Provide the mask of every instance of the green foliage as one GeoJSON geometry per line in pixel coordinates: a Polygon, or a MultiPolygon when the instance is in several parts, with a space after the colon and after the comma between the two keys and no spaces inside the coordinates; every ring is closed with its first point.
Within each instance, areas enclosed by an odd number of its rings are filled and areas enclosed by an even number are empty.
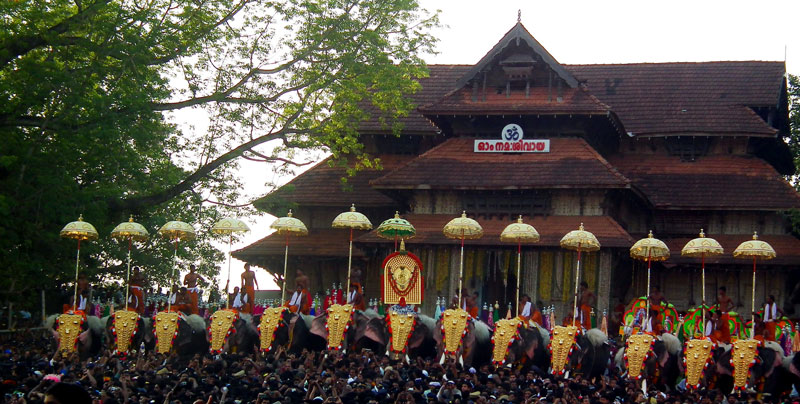
{"type": "MultiPolygon", "coordinates": [[[[800,167],[800,77],[789,74],[788,79],[789,110],[790,134],[787,140],[791,153],[794,158],[795,167],[800,167]]],[[[786,214],[792,225],[793,233],[800,237],[800,211],[795,209],[786,214]]],[[[797,174],[789,179],[796,189],[800,192],[800,182],[797,174]]]]}
{"type": "Polygon", "coordinates": [[[60,228],[81,214],[100,231],[101,241],[83,244],[82,266],[97,279],[120,279],[126,249],[107,237],[113,227],[131,214],[154,234],[149,242],[134,249],[134,258],[151,278],[165,286],[171,268],[172,246],[154,236],[158,227],[170,219],[195,223],[200,239],[179,246],[181,263],[200,262],[202,274],[212,276],[223,254],[213,248],[208,230],[217,218],[229,214],[240,216],[252,210],[233,208],[240,198],[240,183],[234,172],[239,157],[263,161],[284,170],[306,149],[330,152],[336,160],[355,159],[358,167],[371,167],[378,163],[364,154],[356,132],[357,122],[368,118],[365,104],[389,118],[387,126],[397,130],[391,119],[408,113],[412,106],[406,95],[419,89],[415,79],[427,74],[419,54],[432,51],[433,40],[427,31],[438,24],[437,16],[420,10],[416,0],[315,0],[293,1],[239,0],[23,0],[0,2],[0,246],[0,293],[9,299],[24,302],[35,288],[54,288],[73,279],[75,243],[58,238],[60,228]],[[184,111],[211,117],[208,131],[176,124],[174,117],[184,111]]]}

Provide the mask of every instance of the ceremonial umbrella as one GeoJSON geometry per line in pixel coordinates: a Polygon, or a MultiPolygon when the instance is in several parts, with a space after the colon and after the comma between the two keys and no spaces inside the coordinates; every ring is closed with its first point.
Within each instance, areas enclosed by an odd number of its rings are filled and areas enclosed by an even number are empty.
{"type": "Polygon", "coordinates": [[[290,209],[286,217],[282,217],[275,220],[269,227],[273,229],[280,235],[285,235],[286,240],[285,245],[285,257],[281,304],[285,301],[285,291],[287,273],[289,238],[290,235],[300,236],[304,236],[308,234],[308,230],[303,222],[293,217],[291,209],[290,209]]]}
{"type": "Polygon", "coordinates": [[[572,314],[573,318],[573,327],[575,324],[577,305],[578,292],[581,264],[581,255],[582,251],[591,252],[600,250],[600,244],[596,237],[592,233],[585,230],[584,229],[583,223],[581,223],[578,230],[574,230],[569,232],[561,238],[560,245],[561,247],[566,249],[575,250],[578,252],[577,261],[577,268],[575,282],[575,292],[573,310],[572,314]]]}
{"type": "MultiPolygon", "coordinates": [[[[147,240],[149,236],[148,231],[141,224],[134,222],[132,214],[127,222],[123,222],[118,225],[112,230],[111,235],[115,239],[128,242],[127,264],[126,281],[125,309],[128,310],[129,288],[129,283],[131,264],[131,255],[132,243],[133,241],[142,242],[147,240]]],[[[144,304],[144,302],[140,302],[140,304],[144,304]]]]}
{"type": "Polygon", "coordinates": [[[458,300],[460,305],[462,296],[464,249],[464,239],[480,239],[483,235],[483,230],[479,223],[476,221],[467,217],[465,211],[462,211],[462,215],[449,221],[443,229],[443,234],[447,237],[453,239],[460,239],[461,243],[460,264],[459,271],[458,300]]]}
{"type": "Polygon", "coordinates": [[[540,235],[533,226],[523,223],[522,215],[520,215],[516,222],[508,225],[502,232],[499,239],[503,242],[518,243],[517,271],[516,275],[517,283],[516,288],[517,316],[519,316],[519,304],[520,298],[519,294],[520,286],[521,254],[521,246],[522,242],[529,243],[534,243],[540,241],[540,235]]]}
{"type": "Polygon", "coordinates": [[[645,324],[649,323],[649,305],[650,281],[651,261],[663,261],[669,258],[670,252],[665,243],[658,239],[654,238],[653,234],[651,230],[646,238],[641,239],[634,244],[630,250],[630,256],[635,259],[643,260],[647,261],[648,266],[647,275],[647,284],[645,314],[645,324]]]}
{"type": "Polygon", "coordinates": [[[397,239],[408,239],[412,238],[416,235],[416,231],[413,225],[406,220],[401,218],[397,210],[394,217],[386,220],[381,223],[376,230],[376,234],[380,237],[386,239],[393,239],[395,243],[395,251],[397,251],[397,239]]]}
{"type": "Polygon", "coordinates": [[[347,284],[347,289],[346,300],[349,299],[350,291],[350,285],[352,257],[353,235],[353,230],[368,230],[372,229],[372,224],[368,218],[361,213],[357,212],[354,204],[352,204],[349,210],[340,214],[333,220],[332,225],[333,228],[345,228],[349,229],[349,254],[348,261],[347,284]]]}
{"type": "MultiPolygon", "coordinates": [[[[765,260],[771,259],[776,257],[776,251],[766,242],[759,240],[756,232],[754,232],[752,239],[742,243],[734,250],[733,255],[736,258],[752,258],[753,262],[753,278],[752,287],[751,308],[751,312],[755,312],[754,304],[755,300],[756,266],[756,261],[759,257],[765,260]]],[[[755,320],[753,319],[752,323],[751,338],[754,338],[755,320]]]]}
{"type": "Polygon", "coordinates": [[[60,237],[77,240],[76,272],[75,279],[75,283],[73,303],[73,310],[77,309],[77,286],[79,266],[80,249],[81,241],[98,239],[98,233],[92,224],[84,221],[82,215],[80,215],[77,221],[68,223],[60,232],[60,237]]]}
{"type": "MultiPolygon", "coordinates": [[[[180,221],[169,221],[158,230],[159,235],[163,237],[174,241],[174,263],[170,278],[170,283],[173,282],[175,268],[177,265],[177,252],[179,240],[189,240],[194,238],[196,234],[194,229],[190,224],[180,221]]],[[[168,299],[168,307],[167,311],[170,311],[171,307],[171,299],[168,299]]],[[[172,285],[170,284],[169,288],[171,289],[172,285]]]]}
{"type": "MultiPolygon", "coordinates": [[[[229,246],[228,269],[226,287],[226,296],[228,292],[227,287],[230,279],[231,263],[232,234],[236,232],[246,232],[251,230],[243,221],[235,218],[225,217],[217,222],[212,228],[212,232],[218,234],[229,235],[229,246]]],[[[226,308],[229,308],[229,299],[226,299],[226,308]]]]}
{"type": "Polygon", "coordinates": [[[720,255],[724,253],[724,250],[720,244],[714,239],[705,237],[703,229],[701,229],[699,237],[689,241],[683,248],[680,255],[692,257],[701,257],[701,269],[702,273],[701,277],[702,283],[702,302],[701,331],[705,336],[705,315],[706,311],[705,292],[705,256],[720,255]]]}

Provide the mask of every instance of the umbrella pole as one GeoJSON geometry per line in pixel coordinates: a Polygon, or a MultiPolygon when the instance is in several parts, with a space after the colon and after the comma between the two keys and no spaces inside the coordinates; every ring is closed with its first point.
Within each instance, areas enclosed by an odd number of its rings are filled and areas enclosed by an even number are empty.
{"type": "Polygon", "coordinates": [[[348,264],[347,283],[347,287],[346,301],[350,300],[350,293],[351,271],[352,258],[353,236],[353,230],[351,227],[350,231],[349,242],[349,251],[348,264]]]}
{"type": "MultiPolygon", "coordinates": [[[[755,313],[755,309],[754,305],[755,299],[755,294],[756,272],[756,258],[757,257],[753,256],[753,281],[752,285],[751,306],[751,313],[754,313],[755,313]]],[[[751,320],[752,324],[751,334],[750,338],[754,340],[755,332],[755,316],[756,315],[752,314],[751,320]]]]}
{"type": "MultiPolygon", "coordinates": [[[[175,268],[177,265],[177,258],[178,240],[179,240],[176,236],[174,246],[175,244],[174,252],[173,265],[169,282],[168,290],[170,290],[171,292],[172,286],[172,282],[174,282],[174,276],[175,268]]],[[[168,297],[168,307],[167,311],[171,311],[171,295],[169,299],[168,297]]],[[[176,297],[176,302],[177,300],[177,292],[175,293],[176,297]]]]}
{"type": "Polygon", "coordinates": [[[516,305],[517,309],[516,312],[518,318],[520,310],[519,303],[520,305],[520,281],[521,259],[521,240],[518,239],[518,253],[517,266],[516,283],[517,281],[516,288],[516,305]]]}
{"type": "MultiPolygon", "coordinates": [[[[230,279],[231,267],[231,260],[232,238],[232,233],[233,235],[232,231],[229,235],[229,247],[228,268],[226,286],[226,296],[227,296],[229,292],[228,288],[230,279]]],[[[226,309],[230,309],[230,299],[226,299],[226,309]]]]}
{"type": "Polygon", "coordinates": [[[289,233],[287,232],[286,234],[285,249],[284,270],[282,290],[281,305],[285,300],[285,296],[288,271],[288,259],[289,237],[289,233]]]}
{"type": "Polygon", "coordinates": [[[575,284],[575,292],[573,310],[572,314],[573,318],[572,325],[576,327],[576,320],[575,320],[578,316],[577,310],[577,306],[579,286],[578,282],[579,282],[580,275],[581,253],[581,244],[579,241],[577,252],[578,250],[577,266],[575,284]]]}
{"type": "Polygon", "coordinates": [[[397,252],[397,242],[398,236],[396,231],[395,230],[394,245],[394,251],[397,252]]]}
{"type": "Polygon", "coordinates": [[[702,298],[701,302],[702,316],[701,315],[702,320],[700,329],[702,334],[701,338],[705,338],[705,328],[706,324],[705,321],[706,309],[706,305],[705,296],[706,298],[705,289],[705,274],[704,257],[704,253],[701,253],[701,273],[702,273],[701,277],[702,283],[702,298]]]}
{"type": "Polygon", "coordinates": [[[650,304],[649,300],[650,282],[651,266],[650,249],[648,246],[647,264],[648,262],[647,277],[647,288],[645,297],[646,299],[646,304],[645,323],[644,330],[650,323],[649,310],[650,304]]]}
{"type": "Polygon", "coordinates": [[[460,260],[459,275],[458,296],[458,304],[460,308],[462,305],[462,299],[463,269],[464,247],[464,235],[462,229],[461,245],[460,260]]]}
{"type": "Polygon", "coordinates": [[[129,236],[129,240],[127,258],[127,262],[126,284],[125,305],[125,310],[128,310],[129,300],[129,293],[130,287],[129,283],[131,263],[132,236],[129,236]]]}
{"type": "Polygon", "coordinates": [[[76,261],[75,281],[74,292],[73,305],[72,307],[73,311],[77,309],[77,302],[78,280],[79,267],[80,247],[81,241],[79,238],[78,241],[76,261]]]}

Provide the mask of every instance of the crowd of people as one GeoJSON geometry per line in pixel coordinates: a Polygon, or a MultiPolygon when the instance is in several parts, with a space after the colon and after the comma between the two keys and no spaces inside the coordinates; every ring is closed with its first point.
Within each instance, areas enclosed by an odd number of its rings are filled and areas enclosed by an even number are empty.
{"type": "Polygon", "coordinates": [[[643,393],[641,382],[629,380],[611,366],[606,376],[591,380],[584,379],[579,373],[568,378],[558,378],[536,369],[525,370],[487,365],[477,368],[466,368],[456,363],[440,364],[431,358],[417,358],[409,363],[372,352],[329,353],[305,351],[296,355],[283,352],[278,355],[256,353],[249,356],[230,354],[218,356],[207,354],[184,359],[147,352],[133,353],[126,359],[110,356],[107,350],[97,357],[81,360],[75,355],[53,357],[53,340],[46,335],[36,336],[30,334],[4,343],[0,355],[0,387],[6,403],[84,403],[92,402],[105,404],[128,403],[254,403],[258,404],[291,403],[551,403],[719,403],[759,402],[754,392],[733,396],[716,390],[684,391],[659,391],[652,386],[643,393]],[[76,391],[88,393],[83,398],[76,391]],[[48,392],[54,393],[47,401],[48,392]]]}

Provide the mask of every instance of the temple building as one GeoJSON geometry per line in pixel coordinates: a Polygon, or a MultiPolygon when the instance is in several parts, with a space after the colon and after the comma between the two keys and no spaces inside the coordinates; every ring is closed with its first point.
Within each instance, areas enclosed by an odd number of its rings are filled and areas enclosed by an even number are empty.
{"type": "MultiPolygon", "coordinates": [[[[646,264],[629,257],[629,248],[651,230],[669,246],[672,254],[668,261],[653,263],[652,282],[679,311],[701,304],[700,259],[682,257],[679,250],[702,230],[720,242],[726,254],[705,260],[707,300],[713,301],[718,287],[725,286],[741,312],[749,312],[752,261],[733,259],[732,251],[755,232],[776,249],[777,258],[759,263],[756,304],[773,294],[784,308],[800,301],[800,241],[793,236],[785,212],[800,205],[800,196],[783,177],[796,171],[785,139],[789,133],[787,83],[784,63],[763,61],[581,65],[562,65],[518,22],[476,65],[429,65],[430,76],[420,80],[422,89],[413,96],[418,108],[402,120],[403,132],[398,138],[377,118],[361,123],[360,135],[367,152],[381,159],[382,169],[362,171],[342,185],[345,169],[324,161],[254,203],[258,209],[283,217],[289,208],[309,227],[309,236],[290,239],[289,282],[298,268],[310,277],[314,294],[346,281],[348,231],[330,228],[333,218],[353,204],[376,225],[398,212],[416,227],[417,235],[406,243],[408,250],[418,255],[424,264],[425,311],[431,313],[437,296],[454,297],[458,285],[459,243],[442,235],[444,224],[464,211],[484,227],[482,239],[466,241],[464,279],[466,290],[479,292],[480,304],[498,302],[503,309],[513,302],[516,279],[516,246],[500,242],[500,231],[520,215],[542,235],[538,243],[522,246],[522,291],[547,306],[556,305],[558,317],[568,314],[574,292],[576,253],[559,248],[560,237],[582,224],[600,240],[601,250],[583,256],[581,277],[597,295],[598,312],[646,294],[646,264]]],[[[382,260],[395,249],[393,241],[377,237],[374,231],[355,234],[354,267],[362,270],[367,298],[379,298],[382,260]]],[[[285,239],[275,233],[234,253],[234,257],[279,274],[283,269],[285,239]]]]}

